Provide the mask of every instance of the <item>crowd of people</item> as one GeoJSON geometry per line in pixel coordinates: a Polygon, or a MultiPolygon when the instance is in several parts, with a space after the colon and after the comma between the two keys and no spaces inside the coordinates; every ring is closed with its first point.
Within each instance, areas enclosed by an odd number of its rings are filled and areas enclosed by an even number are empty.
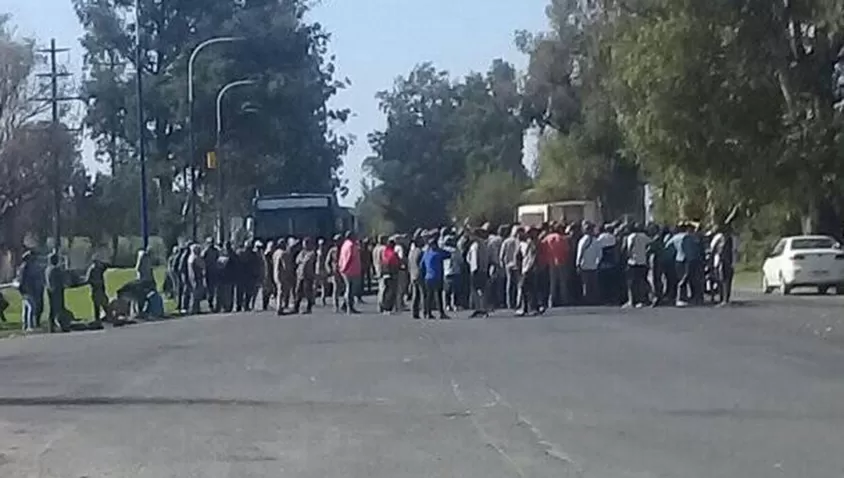
{"type": "Polygon", "coordinates": [[[167,290],[177,302],[180,311],[187,314],[275,309],[279,315],[311,313],[316,304],[331,305],[336,312],[355,314],[368,284],[376,284],[378,312],[386,313],[410,312],[414,318],[447,319],[457,311],[467,311],[476,318],[497,310],[512,310],[518,315],[538,315],[553,307],[596,305],[631,307],[701,305],[709,293],[722,305],[730,302],[738,244],[728,225],[707,232],[688,222],[672,228],[652,224],[645,227],[631,223],[596,225],[586,222],[569,224],[550,223],[537,227],[510,226],[446,227],[434,230],[418,230],[413,233],[360,239],[350,232],[330,238],[284,238],[266,243],[250,241],[235,249],[231,243],[220,247],[209,240],[205,245],[193,244],[174,248],[168,260],[167,290]]]}

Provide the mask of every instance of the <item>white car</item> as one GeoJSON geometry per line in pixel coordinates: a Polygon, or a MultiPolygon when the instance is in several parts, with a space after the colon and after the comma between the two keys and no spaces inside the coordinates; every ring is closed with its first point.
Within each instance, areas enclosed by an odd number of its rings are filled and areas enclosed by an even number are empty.
{"type": "Polygon", "coordinates": [[[844,253],[840,244],[833,238],[826,236],[796,236],[782,238],[769,253],[763,265],[762,290],[767,294],[778,288],[782,294],[788,294],[796,287],[816,287],[821,294],[826,294],[831,288],[835,288],[837,294],[844,294],[844,253]]]}

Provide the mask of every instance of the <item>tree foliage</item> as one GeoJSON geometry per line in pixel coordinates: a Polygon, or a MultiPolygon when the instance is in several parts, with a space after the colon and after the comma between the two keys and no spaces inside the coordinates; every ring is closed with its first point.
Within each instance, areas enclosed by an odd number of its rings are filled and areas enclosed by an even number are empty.
{"type": "MultiPolygon", "coordinates": [[[[137,32],[131,2],[120,0],[75,0],[76,11],[86,31],[82,41],[86,54],[86,81],[83,92],[92,99],[86,122],[102,156],[126,163],[134,155],[137,142],[136,105],[134,101],[135,77],[132,71],[140,67],[145,77],[145,132],[154,179],[162,194],[163,210],[179,213],[183,199],[173,193],[186,190],[185,163],[202,164],[199,157],[216,146],[216,94],[225,83],[247,78],[256,80],[256,86],[233,91],[225,100],[223,114],[226,149],[220,153],[228,184],[225,198],[231,209],[242,209],[257,190],[268,192],[344,192],[341,175],[342,157],[348,146],[348,139],[333,132],[333,126],[347,119],[348,111],[331,109],[326,104],[347,82],[336,80],[333,62],[327,51],[329,36],[319,24],[307,21],[308,1],[251,0],[237,3],[223,0],[143,0],[141,39],[146,51],[140,66],[134,63],[134,45],[137,32]],[[194,78],[196,98],[194,120],[198,157],[189,159],[187,136],[187,65],[191,52],[199,43],[210,38],[224,35],[244,37],[246,41],[215,45],[202,51],[196,60],[194,78]],[[240,113],[246,101],[258,106],[257,119],[240,113]]],[[[216,188],[210,186],[201,190],[204,202],[213,205],[216,188]]],[[[158,216],[157,225],[185,223],[174,218],[158,216]]],[[[211,181],[211,174],[200,170],[200,179],[211,181]]]]}
{"type": "Polygon", "coordinates": [[[617,122],[615,106],[610,101],[606,74],[610,59],[606,46],[611,30],[606,12],[591,2],[574,2],[566,0],[553,0],[547,10],[553,31],[540,34],[518,33],[517,44],[530,58],[525,84],[522,113],[526,119],[544,131],[541,138],[534,188],[525,196],[528,201],[557,201],[567,199],[593,199],[601,203],[608,217],[640,212],[642,201],[639,169],[634,156],[626,148],[617,122]]]}
{"type": "Polygon", "coordinates": [[[420,64],[408,76],[397,79],[392,90],[379,93],[380,106],[387,117],[386,129],[371,134],[368,140],[375,154],[364,162],[366,169],[380,183],[369,193],[375,206],[386,222],[401,230],[450,222],[458,200],[463,200],[459,209],[467,208],[465,201],[473,196],[474,181],[492,171],[512,177],[511,185],[521,184],[526,177],[522,161],[523,140],[525,125],[519,114],[521,99],[516,73],[512,65],[496,60],[486,74],[471,74],[456,82],[447,72],[439,70],[430,64],[420,64]]]}

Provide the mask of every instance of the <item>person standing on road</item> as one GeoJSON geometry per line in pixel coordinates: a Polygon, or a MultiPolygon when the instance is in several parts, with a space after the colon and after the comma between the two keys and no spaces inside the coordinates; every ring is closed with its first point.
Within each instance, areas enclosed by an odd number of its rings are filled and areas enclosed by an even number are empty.
{"type": "Polygon", "coordinates": [[[487,223],[483,229],[489,233],[486,243],[486,246],[489,257],[489,284],[487,288],[488,305],[492,310],[506,307],[506,302],[504,293],[505,283],[505,274],[503,266],[501,262],[501,251],[503,244],[504,237],[507,232],[507,226],[500,226],[496,232],[491,224],[487,223]]]}
{"type": "Polygon", "coordinates": [[[220,251],[212,239],[208,238],[202,254],[202,257],[205,268],[205,287],[206,299],[210,310],[217,310],[217,298],[216,294],[220,273],[217,266],[220,255],[220,251]]]}
{"type": "Polygon", "coordinates": [[[467,254],[467,262],[469,266],[471,290],[471,306],[474,310],[471,317],[475,318],[479,317],[488,316],[489,304],[486,294],[487,286],[489,279],[489,255],[487,249],[487,232],[482,229],[475,229],[471,234],[470,238],[471,242],[467,254]]]}
{"type": "Polygon", "coordinates": [[[428,243],[420,259],[420,273],[424,278],[424,305],[423,307],[425,319],[434,319],[433,312],[435,308],[438,312],[440,320],[447,320],[450,318],[445,311],[443,297],[444,261],[451,255],[439,247],[437,234],[433,234],[428,240],[428,243]]]}
{"type": "Polygon", "coordinates": [[[37,304],[35,296],[39,293],[39,283],[40,281],[38,269],[34,256],[31,251],[26,251],[22,257],[22,263],[17,272],[17,276],[15,281],[19,292],[22,298],[22,316],[21,321],[24,332],[32,332],[37,328],[36,317],[37,304]]]}
{"type": "Polygon", "coordinates": [[[191,290],[191,298],[190,302],[189,313],[193,315],[201,313],[201,303],[205,296],[205,289],[206,279],[205,264],[202,255],[201,245],[195,244],[191,246],[191,254],[188,261],[189,279],[191,290]]]}
{"type": "Polygon", "coordinates": [[[457,247],[455,236],[447,236],[441,247],[444,251],[448,253],[448,257],[444,262],[444,301],[447,311],[451,312],[455,312],[461,307],[462,287],[465,282],[462,278],[465,270],[465,264],[464,257],[457,247]]]}
{"type": "Polygon", "coordinates": [[[719,298],[719,303],[723,305],[729,304],[731,300],[734,271],[734,265],[738,257],[738,242],[732,233],[731,226],[728,224],[721,227],[717,228],[711,244],[711,248],[713,256],[713,265],[715,269],[718,282],[719,298]]]}
{"type": "Polygon", "coordinates": [[[89,285],[93,310],[93,321],[99,321],[103,319],[102,314],[107,311],[109,300],[106,290],[106,285],[104,275],[108,266],[99,259],[95,258],[87,270],[85,278],[85,283],[89,285]]]}
{"type": "Polygon", "coordinates": [[[633,224],[630,232],[624,240],[624,249],[627,262],[627,283],[628,299],[625,305],[627,307],[643,307],[648,300],[648,287],[647,283],[648,265],[648,248],[651,240],[642,230],[638,224],[633,224]]]}
{"type": "Polygon", "coordinates": [[[406,300],[409,289],[409,279],[407,258],[409,243],[406,235],[397,235],[395,238],[395,250],[399,260],[399,266],[397,274],[396,285],[397,290],[396,295],[396,304],[395,308],[397,312],[403,312],[407,309],[406,304],[406,300]]]}
{"type": "Polygon", "coordinates": [[[520,269],[518,258],[520,239],[520,228],[517,224],[511,227],[510,236],[503,240],[500,252],[500,263],[504,269],[505,279],[505,299],[506,307],[511,310],[517,310],[519,305],[520,269]]]}
{"type": "Polygon", "coordinates": [[[584,301],[586,305],[598,305],[601,298],[601,294],[599,289],[598,270],[603,252],[602,247],[595,236],[595,226],[588,222],[583,229],[583,234],[578,243],[576,261],[576,266],[581,278],[584,301]]]}
{"type": "Polygon", "coordinates": [[[172,248],[170,256],[167,259],[167,274],[169,278],[169,289],[165,287],[165,292],[167,292],[170,298],[178,302],[180,295],[181,286],[180,279],[178,272],[178,262],[181,252],[181,248],[177,245],[172,248]]]}
{"type": "Polygon", "coordinates": [[[180,313],[186,314],[190,305],[191,291],[190,286],[188,262],[190,255],[190,249],[191,245],[189,244],[183,246],[177,261],[177,271],[179,278],[180,290],[178,300],[178,308],[180,313]]]}
{"type": "MultiPolygon", "coordinates": [[[[69,324],[65,318],[65,291],[67,279],[64,268],[61,266],[58,253],[55,252],[48,257],[48,266],[46,270],[46,280],[49,308],[49,313],[48,318],[54,326],[58,327],[63,331],[69,331],[69,324]]],[[[150,282],[142,280],[145,284],[150,282]]]]}
{"type": "Polygon", "coordinates": [[[287,280],[286,277],[288,273],[287,268],[287,244],[286,239],[280,238],[277,243],[276,248],[272,256],[272,273],[276,291],[276,311],[278,316],[284,315],[287,306],[286,299],[290,294],[286,285],[287,280]]]}
{"type": "Polygon", "coordinates": [[[387,243],[387,237],[383,235],[379,235],[376,240],[377,242],[373,248],[371,253],[374,277],[377,282],[377,295],[376,301],[379,313],[384,311],[384,301],[386,290],[386,285],[383,279],[383,251],[387,243]]]}
{"type": "Polygon", "coordinates": [[[341,235],[335,235],[332,240],[326,253],[324,269],[328,276],[327,283],[331,288],[332,298],[332,303],[335,313],[340,313],[340,300],[343,295],[344,284],[341,276],[339,272],[339,249],[342,239],[341,235]]]}
{"type": "Polygon", "coordinates": [[[339,271],[343,278],[345,285],[345,302],[344,307],[347,314],[356,314],[359,312],[355,308],[355,301],[357,288],[362,275],[361,262],[361,250],[353,232],[347,232],[346,237],[340,249],[339,266],[339,271]]]}
{"type": "Polygon", "coordinates": [[[217,284],[218,289],[216,293],[215,312],[220,312],[231,313],[234,309],[234,290],[239,269],[237,255],[231,243],[227,242],[223,248],[223,252],[218,259],[217,269],[219,273],[217,284]]]}
{"type": "Polygon", "coordinates": [[[381,281],[383,289],[383,294],[379,301],[382,313],[390,313],[397,310],[398,298],[398,276],[401,263],[396,248],[396,242],[395,238],[390,238],[387,243],[381,250],[380,262],[381,264],[381,281]]]}
{"type": "Polygon", "coordinates": [[[315,295],[314,288],[316,277],[317,254],[315,248],[314,240],[309,237],[304,239],[302,250],[296,255],[296,294],[295,303],[293,308],[294,314],[299,314],[301,309],[302,302],[305,301],[306,305],[305,314],[311,314],[315,301],[315,295]]]}
{"type": "Polygon", "coordinates": [[[566,266],[568,261],[569,249],[567,238],[564,236],[562,226],[557,225],[553,225],[547,235],[543,238],[542,242],[547,254],[548,266],[549,295],[547,304],[540,304],[544,307],[546,306],[549,308],[562,306],[568,303],[568,280],[566,266]]]}
{"type": "Polygon", "coordinates": [[[425,296],[424,283],[424,279],[421,275],[421,264],[423,253],[421,231],[417,231],[413,236],[411,245],[407,259],[408,273],[411,291],[411,311],[413,319],[420,319],[420,312],[425,296]]]}
{"type": "Polygon", "coordinates": [[[541,312],[539,301],[540,286],[536,283],[539,279],[539,237],[540,231],[535,228],[530,228],[520,246],[520,257],[521,261],[520,280],[521,309],[516,316],[525,316],[536,315],[541,312]]]}
{"type": "Polygon", "coordinates": [[[677,307],[684,307],[688,305],[692,298],[692,273],[689,256],[691,239],[689,236],[689,228],[687,224],[681,223],[678,227],[678,231],[669,240],[667,245],[674,253],[674,265],[678,282],[677,292],[675,299],[675,303],[677,307]]]}
{"type": "Polygon", "coordinates": [[[664,244],[660,227],[654,223],[650,223],[647,227],[646,232],[649,238],[648,251],[648,264],[650,269],[651,279],[651,288],[653,295],[651,304],[654,308],[664,303],[666,295],[666,286],[665,269],[662,263],[664,244]]]}
{"type": "Polygon", "coordinates": [[[274,280],[273,265],[273,255],[276,249],[274,241],[268,241],[266,246],[260,257],[261,261],[262,287],[261,285],[262,299],[262,310],[265,312],[269,310],[271,301],[277,294],[274,280]]]}

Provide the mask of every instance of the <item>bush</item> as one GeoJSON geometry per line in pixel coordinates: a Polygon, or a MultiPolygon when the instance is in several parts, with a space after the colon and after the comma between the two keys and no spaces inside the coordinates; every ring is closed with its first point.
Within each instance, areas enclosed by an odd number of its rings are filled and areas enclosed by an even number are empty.
{"type": "Polygon", "coordinates": [[[514,221],[516,208],[526,187],[526,182],[515,175],[511,172],[502,170],[491,170],[477,176],[469,181],[452,209],[455,216],[462,219],[468,219],[473,224],[480,224],[489,222],[495,225],[509,224],[514,221]]]}

